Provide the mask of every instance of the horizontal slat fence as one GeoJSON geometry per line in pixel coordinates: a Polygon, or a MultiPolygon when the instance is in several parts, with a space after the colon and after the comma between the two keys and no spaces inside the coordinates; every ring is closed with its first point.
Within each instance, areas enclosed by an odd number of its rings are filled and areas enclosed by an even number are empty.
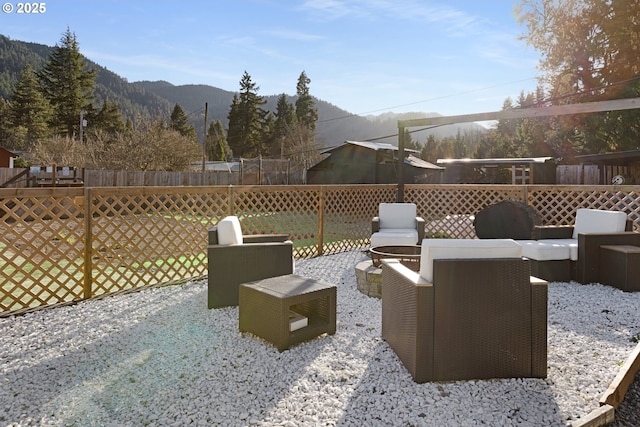
{"type": "MultiPolygon", "coordinates": [[[[244,234],[267,233],[288,233],[294,242],[295,257],[302,258],[368,247],[371,231],[371,218],[377,214],[379,203],[396,201],[396,185],[333,185],[329,186],[201,186],[61,188],[24,188],[0,189],[0,315],[16,314],[30,309],[81,300],[154,285],[201,277],[207,274],[207,230],[228,214],[237,215],[241,220],[244,234]]],[[[413,185],[405,185],[405,201],[416,203],[419,215],[425,218],[427,236],[455,238],[474,238],[473,217],[482,208],[505,199],[525,201],[539,213],[544,224],[572,224],[576,209],[584,207],[625,211],[635,223],[635,229],[640,231],[640,200],[637,186],[620,186],[413,185]]]]}

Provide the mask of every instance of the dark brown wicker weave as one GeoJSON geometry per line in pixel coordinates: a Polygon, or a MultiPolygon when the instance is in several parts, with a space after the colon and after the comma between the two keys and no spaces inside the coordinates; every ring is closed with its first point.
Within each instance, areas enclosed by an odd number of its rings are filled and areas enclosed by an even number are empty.
{"type": "Polygon", "coordinates": [[[416,382],[523,377],[547,377],[547,282],[530,276],[528,259],[464,259],[434,260],[434,283],[428,283],[421,278],[416,282],[416,274],[395,261],[384,261],[382,281],[382,336],[395,351],[416,382]]]}
{"type": "Polygon", "coordinates": [[[284,351],[293,345],[313,338],[325,333],[331,335],[336,332],[336,286],[325,282],[294,275],[285,275],[241,285],[239,289],[239,331],[244,332],[249,332],[274,344],[279,351],[284,351]],[[309,325],[293,331],[289,331],[289,316],[290,310],[307,318],[309,325]]]}
{"type": "Polygon", "coordinates": [[[208,261],[208,308],[215,308],[238,305],[238,289],[240,284],[271,277],[289,274],[293,273],[293,243],[285,240],[289,237],[285,235],[251,235],[243,236],[243,244],[237,245],[218,245],[217,228],[213,227],[209,232],[208,261]]]}

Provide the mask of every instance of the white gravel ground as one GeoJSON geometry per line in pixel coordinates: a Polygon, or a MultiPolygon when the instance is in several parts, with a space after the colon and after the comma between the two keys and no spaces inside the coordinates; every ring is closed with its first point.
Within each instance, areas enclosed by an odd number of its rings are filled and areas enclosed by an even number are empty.
{"type": "Polygon", "coordinates": [[[296,273],[328,281],[338,285],[337,334],[308,341],[280,354],[272,345],[251,335],[238,333],[238,307],[210,310],[206,309],[206,281],[146,290],[0,320],[0,425],[5,426],[211,426],[473,426],[478,425],[563,426],[597,408],[599,399],[637,343],[632,340],[640,335],[640,293],[628,294],[607,286],[554,283],[549,285],[549,315],[548,378],[416,384],[380,336],[381,300],[361,295],[355,286],[354,265],[365,256],[359,250],[341,254],[297,261],[296,273]]]}

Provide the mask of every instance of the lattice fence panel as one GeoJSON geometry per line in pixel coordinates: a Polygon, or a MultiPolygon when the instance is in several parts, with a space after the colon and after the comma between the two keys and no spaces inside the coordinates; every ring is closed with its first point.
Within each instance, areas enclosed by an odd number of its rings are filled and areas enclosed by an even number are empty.
{"type": "Polygon", "coordinates": [[[97,189],[92,190],[92,215],[99,218],[92,222],[92,296],[204,275],[207,271],[206,247],[207,243],[207,231],[217,220],[228,213],[226,189],[222,192],[200,187],[176,188],[129,187],[125,190],[97,189]]]}
{"type": "Polygon", "coordinates": [[[336,253],[357,248],[368,246],[372,232],[371,225],[372,218],[378,215],[378,205],[383,202],[396,202],[396,186],[380,186],[368,185],[366,186],[338,186],[326,188],[324,207],[324,253],[336,253]]]}
{"type": "Polygon", "coordinates": [[[467,185],[463,186],[449,185],[406,185],[405,190],[405,201],[415,203],[418,208],[418,215],[425,219],[425,237],[465,238],[476,238],[475,231],[473,224],[475,214],[485,207],[505,199],[524,200],[522,186],[473,186],[467,185]]]}
{"type": "MultiPolygon", "coordinates": [[[[296,244],[296,258],[318,255],[319,232],[324,233],[322,253],[333,253],[368,246],[371,232],[371,218],[376,215],[379,203],[396,201],[395,185],[347,186],[207,187],[143,187],[109,188],[0,189],[0,314],[5,315],[34,307],[51,305],[122,290],[206,275],[206,243],[208,229],[229,213],[240,215],[245,233],[289,233],[296,244]],[[90,234],[84,233],[87,222],[92,230],[90,234]],[[87,291],[83,289],[85,277],[89,279],[87,291]],[[86,260],[92,266],[85,276],[86,260]]],[[[473,227],[467,223],[481,208],[504,199],[525,200],[541,215],[544,224],[573,224],[576,210],[582,207],[625,211],[634,222],[635,231],[640,231],[640,195],[637,186],[532,186],[406,185],[405,200],[417,204],[419,214],[431,224],[430,233],[456,238],[474,238],[473,227]],[[448,218],[449,222],[436,223],[448,218]]]]}
{"type": "Polygon", "coordinates": [[[54,192],[41,189],[22,189],[18,191],[0,191],[1,208],[0,235],[0,312],[18,311],[23,309],[72,301],[83,298],[83,275],[84,233],[82,207],[82,189],[68,189],[54,192]]]}
{"type": "Polygon", "coordinates": [[[277,186],[265,191],[259,187],[235,188],[233,194],[233,205],[232,209],[239,218],[242,226],[243,234],[289,234],[290,238],[294,243],[294,255],[297,259],[317,255],[318,249],[320,187],[277,186]]]}
{"type": "Polygon", "coordinates": [[[627,213],[629,217],[634,223],[634,231],[640,230],[640,194],[637,187],[628,186],[618,187],[605,186],[587,187],[563,187],[531,186],[528,190],[528,202],[539,214],[544,225],[574,225],[576,209],[586,208],[623,211],[627,213]]]}

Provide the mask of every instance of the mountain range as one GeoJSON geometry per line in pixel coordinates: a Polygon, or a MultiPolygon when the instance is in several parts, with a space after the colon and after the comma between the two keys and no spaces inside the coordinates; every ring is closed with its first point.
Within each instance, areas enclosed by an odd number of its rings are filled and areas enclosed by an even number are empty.
{"type": "MultiPolygon", "coordinates": [[[[175,104],[179,104],[187,114],[191,123],[201,139],[204,127],[205,103],[207,107],[207,123],[219,119],[225,128],[228,123],[227,115],[235,92],[201,84],[175,85],[165,81],[145,81],[131,82],[93,61],[86,59],[88,67],[97,70],[96,79],[96,108],[99,108],[105,99],[116,103],[124,116],[133,119],[137,116],[155,117],[159,114],[168,118],[175,104]]],[[[439,116],[437,113],[388,113],[372,116],[362,116],[356,115],[320,99],[314,98],[318,112],[317,133],[317,142],[324,147],[332,147],[340,144],[347,140],[362,141],[372,140],[397,144],[397,120],[439,116]]],[[[36,70],[43,68],[53,47],[34,43],[13,40],[0,34],[0,97],[10,100],[21,72],[28,63],[36,70]]],[[[485,131],[483,127],[474,123],[466,123],[440,127],[411,134],[412,138],[419,142],[424,142],[430,133],[438,137],[454,136],[459,133],[485,131]]],[[[267,95],[259,94],[266,100],[265,110],[275,111],[279,94],[267,95]]],[[[295,96],[288,96],[291,103],[295,103],[295,96]]],[[[309,89],[313,92],[312,81],[309,89]]]]}

